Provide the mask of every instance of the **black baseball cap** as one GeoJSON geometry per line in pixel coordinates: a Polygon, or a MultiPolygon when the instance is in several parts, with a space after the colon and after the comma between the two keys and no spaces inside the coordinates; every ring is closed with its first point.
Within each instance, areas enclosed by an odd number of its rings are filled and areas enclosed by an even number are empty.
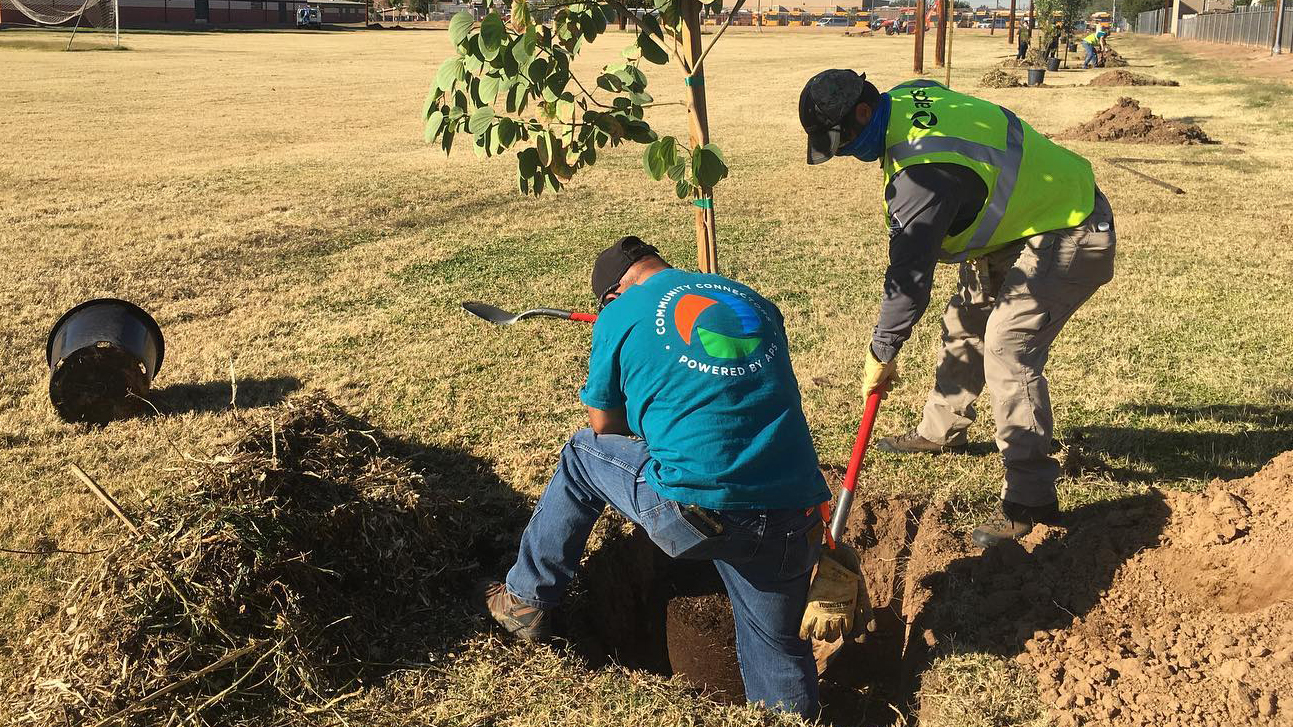
{"type": "Polygon", "coordinates": [[[654,255],[658,256],[658,249],[631,235],[623,237],[599,254],[592,269],[591,282],[592,291],[599,305],[604,305],[606,296],[617,287],[622,277],[634,263],[648,256],[654,255]]]}
{"type": "Polygon", "coordinates": [[[799,100],[799,115],[801,124],[808,136],[807,164],[820,164],[834,157],[839,148],[844,127],[852,111],[860,101],[878,101],[879,93],[875,86],[866,80],[865,73],[860,74],[848,69],[830,69],[817,74],[806,83],[799,100]]]}

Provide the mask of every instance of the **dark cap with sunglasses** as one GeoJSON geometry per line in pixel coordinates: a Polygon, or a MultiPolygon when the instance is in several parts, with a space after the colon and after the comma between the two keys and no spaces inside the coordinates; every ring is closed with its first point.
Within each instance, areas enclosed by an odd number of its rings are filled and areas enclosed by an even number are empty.
{"type": "Polygon", "coordinates": [[[654,255],[658,257],[658,250],[635,236],[625,236],[599,254],[594,264],[591,279],[592,290],[600,308],[609,303],[607,299],[619,285],[621,279],[633,264],[646,257],[654,255]]]}
{"type": "Polygon", "coordinates": [[[834,157],[841,144],[857,134],[855,115],[853,111],[859,102],[873,103],[879,100],[879,93],[875,86],[866,80],[866,76],[847,69],[832,69],[821,72],[810,79],[801,93],[799,104],[799,115],[801,124],[808,136],[807,164],[820,164],[834,157]]]}

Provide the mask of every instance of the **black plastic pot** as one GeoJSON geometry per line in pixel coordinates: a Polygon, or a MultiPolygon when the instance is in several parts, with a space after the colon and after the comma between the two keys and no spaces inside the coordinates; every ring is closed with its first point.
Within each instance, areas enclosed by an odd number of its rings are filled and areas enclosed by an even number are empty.
{"type": "Polygon", "coordinates": [[[1051,57],[1047,59],[1047,66],[1046,70],[1053,72],[1057,72],[1059,69],[1060,58],[1056,57],[1051,57]]]}
{"type": "Polygon", "coordinates": [[[1067,46],[1067,50],[1070,52],[1076,52],[1077,50],[1077,44],[1075,43],[1068,43],[1067,46]]]}
{"type": "Polygon", "coordinates": [[[138,397],[145,396],[163,360],[164,342],[160,327],[148,313],[134,304],[119,299],[95,299],[78,305],[63,315],[52,329],[47,342],[47,361],[51,369],[50,397],[57,414],[66,421],[100,424],[136,415],[142,411],[143,403],[138,397]]]}
{"type": "Polygon", "coordinates": [[[1027,72],[1027,85],[1032,86],[1038,86],[1043,83],[1046,70],[1044,69],[1033,69],[1029,68],[1027,72]]]}

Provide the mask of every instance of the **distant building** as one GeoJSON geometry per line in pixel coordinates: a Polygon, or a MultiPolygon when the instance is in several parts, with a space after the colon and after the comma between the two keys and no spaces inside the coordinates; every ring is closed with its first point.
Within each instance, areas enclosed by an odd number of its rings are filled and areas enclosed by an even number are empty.
{"type": "MultiPolygon", "coordinates": [[[[117,0],[121,28],[208,27],[295,27],[298,10],[305,7],[320,8],[323,24],[366,23],[365,3],[352,0],[326,0],[311,2],[298,0],[117,0]]],[[[7,0],[0,0],[0,14],[5,24],[36,24],[7,0]]]]}

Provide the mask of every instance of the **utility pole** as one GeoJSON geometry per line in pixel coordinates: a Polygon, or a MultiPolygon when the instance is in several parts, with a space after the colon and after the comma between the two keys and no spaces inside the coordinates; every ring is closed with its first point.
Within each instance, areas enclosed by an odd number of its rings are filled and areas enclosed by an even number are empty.
{"type": "MultiPolygon", "coordinates": [[[[689,90],[688,103],[688,115],[691,145],[693,149],[709,144],[709,135],[703,65],[696,65],[702,54],[702,39],[700,18],[703,5],[699,0],[682,0],[682,48],[685,70],[689,75],[684,78],[689,90]]],[[[699,271],[703,273],[718,273],[715,213],[712,188],[699,188],[697,198],[692,201],[695,208],[695,228],[699,271]]]]}
{"type": "Polygon", "coordinates": [[[1000,8],[1000,0],[996,0],[995,7],[990,19],[990,36],[995,34],[995,25],[997,14],[1000,8]]]}
{"type": "Polygon", "coordinates": [[[1015,30],[1016,0],[1011,0],[1010,5],[1008,23],[1008,44],[1013,45],[1015,41],[1014,36],[1015,30]]]}
{"type": "Polygon", "coordinates": [[[934,57],[934,61],[935,67],[942,68],[945,64],[945,50],[947,35],[947,25],[948,21],[947,12],[947,8],[951,0],[937,0],[939,9],[939,21],[936,34],[936,43],[934,57]]]}
{"type": "Polygon", "coordinates": [[[917,0],[916,13],[916,17],[914,20],[916,23],[914,45],[914,53],[913,72],[919,74],[923,74],[924,47],[925,33],[925,15],[927,11],[926,0],[917,0]]]}

